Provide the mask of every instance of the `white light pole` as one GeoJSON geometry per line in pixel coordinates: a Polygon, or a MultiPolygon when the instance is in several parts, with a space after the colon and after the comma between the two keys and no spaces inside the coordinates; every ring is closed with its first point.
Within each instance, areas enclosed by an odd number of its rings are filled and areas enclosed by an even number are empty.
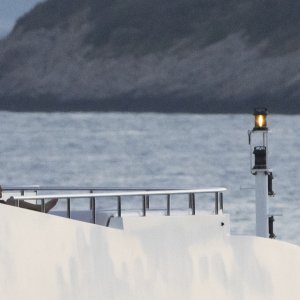
{"type": "Polygon", "coordinates": [[[268,133],[269,131],[267,125],[267,109],[262,108],[260,109],[255,109],[254,113],[255,119],[255,125],[253,129],[248,132],[249,136],[250,154],[250,169],[252,174],[255,175],[256,197],[256,236],[265,237],[269,237],[270,232],[269,231],[268,199],[269,195],[273,194],[273,191],[271,191],[271,184],[269,184],[269,178],[271,180],[272,173],[268,165],[268,133]]]}
{"type": "Polygon", "coordinates": [[[268,182],[267,175],[262,171],[256,171],[255,177],[256,193],[256,236],[264,237],[268,237],[268,185],[267,187],[268,182]]]}

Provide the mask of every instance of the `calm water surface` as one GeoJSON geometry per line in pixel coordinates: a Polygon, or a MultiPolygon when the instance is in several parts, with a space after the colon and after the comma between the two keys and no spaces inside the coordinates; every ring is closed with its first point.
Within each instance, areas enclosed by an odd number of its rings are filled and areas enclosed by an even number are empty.
{"type": "MultiPolygon", "coordinates": [[[[252,115],[196,115],[180,114],[174,115],[158,114],[86,113],[16,113],[0,112],[2,123],[0,134],[1,171],[0,182],[5,185],[81,185],[111,187],[150,187],[173,188],[195,188],[223,186],[229,188],[225,196],[225,210],[231,214],[232,232],[236,234],[254,234],[254,228],[254,182],[254,178],[249,171],[249,153],[247,132],[253,125],[252,115]]],[[[300,245],[300,161],[299,146],[300,120],[299,116],[288,116],[274,115],[269,117],[269,126],[273,129],[270,138],[270,161],[275,175],[274,188],[276,195],[270,202],[270,210],[283,216],[276,217],[275,230],[278,238],[300,245]]]]}

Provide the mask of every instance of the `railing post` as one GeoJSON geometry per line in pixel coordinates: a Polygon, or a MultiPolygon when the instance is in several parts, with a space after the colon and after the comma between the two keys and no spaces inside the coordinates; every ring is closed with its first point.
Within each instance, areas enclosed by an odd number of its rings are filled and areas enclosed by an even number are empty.
{"type": "Polygon", "coordinates": [[[167,216],[170,216],[170,211],[171,205],[170,204],[171,196],[169,193],[167,196],[167,216]]]}
{"type": "Polygon", "coordinates": [[[71,203],[69,202],[71,202],[70,198],[67,198],[67,216],[70,220],[71,216],[71,203]]]}
{"type": "Polygon", "coordinates": [[[121,217],[121,196],[118,196],[118,217],[121,217]]]}
{"type": "Polygon", "coordinates": [[[143,198],[143,216],[146,216],[146,195],[144,195],[143,198]]]}
{"type": "MultiPolygon", "coordinates": [[[[37,196],[38,195],[38,191],[36,190],[34,190],[35,195],[37,196]]],[[[38,204],[38,200],[37,201],[36,199],[35,204],[38,204]]]]}
{"type": "Polygon", "coordinates": [[[46,213],[45,212],[45,200],[43,199],[41,199],[41,208],[42,212],[46,213]]]}
{"type": "Polygon", "coordinates": [[[150,207],[150,197],[148,194],[146,197],[146,209],[149,209],[150,207]]]}
{"type": "Polygon", "coordinates": [[[220,196],[220,209],[223,213],[223,194],[221,191],[220,196]]]}
{"type": "Polygon", "coordinates": [[[93,224],[96,224],[96,203],[95,199],[96,201],[95,197],[92,197],[92,210],[93,224]]]}
{"type": "MultiPolygon", "coordinates": [[[[21,190],[21,196],[24,196],[25,194],[25,190],[21,190]]],[[[18,207],[20,207],[20,201],[18,201],[18,207]]]]}
{"type": "MultiPolygon", "coordinates": [[[[92,196],[90,199],[90,210],[92,210],[93,206],[93,202],[92,204],[93,200],[92,202],[92,196]]],[[[93,190],[90,190],[91,195],[93,192],[93,190]]]]}
{"type": "Polygon", "coordinates": [[[215,194],[215,214],[217,215],[219,210],[218,205],[218,200],[219,196],[218,198],[219,194],[217,191],[215,194]]]}
{"type": "Polygon", "coordinates": [[[195,215],[195,210],[196,212],[195,205],[195,194],[193,193],[194,194],[190,194],[191,199],[192,211],[192,215],[195,215]]]}

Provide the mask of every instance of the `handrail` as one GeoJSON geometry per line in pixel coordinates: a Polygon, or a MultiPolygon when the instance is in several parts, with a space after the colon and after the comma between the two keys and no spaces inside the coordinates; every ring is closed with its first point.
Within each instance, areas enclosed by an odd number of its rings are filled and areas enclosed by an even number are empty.
{"type": "Polygon", "coordinates": [[[141,190],[129,192],[118,192],[120,193],[112,192],[95,193],[69,194],[56,194],[48,195],[26,196],[17,196],[13,198],[16,200],[37,200],[44,199],[46,200],[56,198],[64,199],[68,198],[72,199],[81,198],[90,198],[91,196],[96,198],[103,197],[134,196],[169,195],[181,194],[206,193],[219,193],[224,192],[228,189],[224,188],[210,188],[206,189],[198,189],[176,190],[154,190],[156,191],[141,190]]]}
{"type": "MultiPolygon", "coordinates": [[[[130,190],[124,191],[123,189],[110,191],[110,189],[95,193],[92,188],[88,188],[85,190],[89,190],[89,193],[63,194],[46,194],[24,196],[24,189],[18,190],[21,192],[21,196],[11,196],[16,201],[16,205],[19,206],[21,201],[34,200],[41,201],[41,212],[45,212],[45,202],[50,199],[56,198],[58,199],[67,200],[67,217],[71,219],[71,200],[82,198],[86,198],[90,200],[90,209],[92,212],[92,219],[94,224],[96,224],[96,200],[106,197],[117,198],[116,213],[118,217],[122,217],[122,197],[133,196],[131,197],[142,196],[142,215],[145,217],[149,209],[150,197],[159,195],[163,196],[167,196],[166,209],[166,215],[171,216],[171,195],[189,195],[189,208],[194,216],[196,213],[196,209],[195,194],[208,194],[210,193],[215,195],[214,200],[215,206],[214,213],[219,214],[220,209],[223,213],[223,193],[227,188],[219,187],[214,188],[197,189],[162,189],[150,190],[146,189],[142,190],[130,190]]],[[[25,190],[37,192],[35,188],[31,189],[29,188],[25,190]]],[[[7,189],[3,189],[3,191],[8,191],[7,189]]],[[[50,190],[56,191],[54,188],[50,190]]],[[[17,189],[13,189],[13,191],[17,191],[17,189]]],[[[74,191],[78,191],[78,189],[74,189],[74,191]]]]}
{"type": "Polygon", "coordinates": [[[125,187],[127,188],[119,187],[109,187],[77,186],[43,186],[37,185],[15,186],[10,186],[2,185],[1,187],[3,191],[72,191],[76,190],[77,191],[86,191],[90,190],[97,191],[146,191],[152,191],[156,190],[156,191],[169,189],[167,190],[178,190],[180,189],[172,188],[151,188],[131,187],[125,187]]]}

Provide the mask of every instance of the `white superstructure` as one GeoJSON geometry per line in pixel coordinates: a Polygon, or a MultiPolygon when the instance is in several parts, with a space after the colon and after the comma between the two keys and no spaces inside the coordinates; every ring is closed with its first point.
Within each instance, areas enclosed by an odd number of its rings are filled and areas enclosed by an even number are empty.
{"type": "Polygon", "coordinates": [[[0,265],[0,289],[1,299],[11,300],[28,299],[60,300],[105,299],[151,300],[214,299],[232,300],[251,299],[275,300],[280,299],[299,299],[300,257],[300,248],[293,245],[269,239],[262,238],[230,235],[229,215],[225,214],[161,216],[157,215],[116,217],[112,224],[122,221],[122,229],[116,229],[63,218],[6,205],[0,205],[1,226],[0,231],[0,265]]]}

